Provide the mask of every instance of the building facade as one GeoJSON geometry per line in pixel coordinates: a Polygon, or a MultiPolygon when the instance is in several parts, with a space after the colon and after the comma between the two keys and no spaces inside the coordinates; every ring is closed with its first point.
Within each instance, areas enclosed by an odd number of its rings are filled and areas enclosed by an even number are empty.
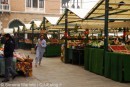
{"type": "Polygon", "coordinates": [[[5,28],[10,28],[17,27],[19,25],[24,25],[25,23],[29,23],[33,20],[42,20],[44,15],[59,15],[60,11],[60,0],[0,0],[0,30],[4,29],[5,28]]]}
{"type": "Polygon", "coordinates": [[[17,25],[22,25],[26,23],[30,23],[33,20],[42,20],[43,18],[43,16],[48,15],[58,15],[62,14],[65,8],[72,8],[74,9],[85,8],[85,4],[87,0],[0,0],[0,30],[6,28],[11,28],[19,26],[17,25]]]}

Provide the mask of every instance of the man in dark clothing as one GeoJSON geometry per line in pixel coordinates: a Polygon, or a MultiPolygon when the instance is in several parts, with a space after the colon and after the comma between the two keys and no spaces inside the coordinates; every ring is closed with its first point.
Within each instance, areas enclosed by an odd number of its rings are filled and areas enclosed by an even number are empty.
{"type": "Polygon", "coordinates": [[[16,76],[16,72],[17,71],[13,70],[12,66],[13,58],[13,54],[15,46],[15,42],[14,41],[10,35],[11,34],[5,34],[5,38],[6,42],[5,40],[4,53],[5,67],[5,79],[1,82],[8,82],[9,80],[9,75],[11,74],[12,75],[12,79],[14,79],[16,76]]]}

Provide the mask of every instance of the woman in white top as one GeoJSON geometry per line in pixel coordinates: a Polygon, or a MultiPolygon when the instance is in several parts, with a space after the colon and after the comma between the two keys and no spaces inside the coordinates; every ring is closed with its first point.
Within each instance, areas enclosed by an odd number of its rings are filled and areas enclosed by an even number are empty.
{"type": "Polygon", "coordinates": [[[38,39],[38,43],[36,45],[37,49],[36,47],[36,56],[35,63],[35,67],[37,67],[38,63],[40,66],[42,58],[44,54],[46,46],[46,42],[43,35],[42,36],[41,34],[40,39],[38,39]]]}

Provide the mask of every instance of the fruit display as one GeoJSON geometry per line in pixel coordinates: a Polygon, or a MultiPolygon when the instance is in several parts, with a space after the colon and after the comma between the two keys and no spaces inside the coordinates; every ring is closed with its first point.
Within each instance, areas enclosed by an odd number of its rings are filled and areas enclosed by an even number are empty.
{"type": "Polygon", "coordinates": [[[33,59],[28,56],[25,56],[25,55],[18,52],[16,52],[14,53],[14,57],[18,58],[17,59],[16,68],[17,71],[22,71],[23,72],[25,76],[32,76],[32,65],[33,59]]]}
{"type": "Polygon", "coordinates": [[[23,72],[25,76],[32,76],[32,63],[28,62],[17,62],[16,64],[17,68],[16,66],[17,71],[22,71],[23,72]]]}
{"type": "Polygon", "coordinates": [[[92,47],[96,47],[99,48],[103,46],[104,46],[104,41],[97,41],[99,40],[91,41],[89,39],[89,41],[88,45],[92,47]]]}
{"type": "Polygon", "coordinates": [[[130,54],[130,52],[126,47],[125,45],[110,45],[109,48],[110,49],[114,52],[126,54],[130,54]]]}

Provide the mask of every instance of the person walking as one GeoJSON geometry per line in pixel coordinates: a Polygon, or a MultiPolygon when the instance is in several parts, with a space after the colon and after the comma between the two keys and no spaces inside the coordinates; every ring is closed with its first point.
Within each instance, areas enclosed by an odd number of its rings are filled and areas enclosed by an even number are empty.
{"type": "Polygon", "coordinates": [[[5,39],[4,52],[5,69],[5,76],[4,80],[1,81],[4,82],[8,82],[10,78],[10,73],[12,75],[12,79],[14,79],[16,76],[16,72],[13,68],[12,66],[13,60],[13,54],[15,47],[15,43],[13,39],[10,35],[11,34],[6,34],[4,35],[5,39]]]}
{"type": "Polygon", "coordinates": [[[35,62],[35,66],[36,68],[38,64],[41,65],[42,58],[44,54],[46,46],[46,39],[45,41],[43,34],[42,36],[41,34],[40,39],[38,39],[38,41],[36,45],[36,55],[35,62]]]}

